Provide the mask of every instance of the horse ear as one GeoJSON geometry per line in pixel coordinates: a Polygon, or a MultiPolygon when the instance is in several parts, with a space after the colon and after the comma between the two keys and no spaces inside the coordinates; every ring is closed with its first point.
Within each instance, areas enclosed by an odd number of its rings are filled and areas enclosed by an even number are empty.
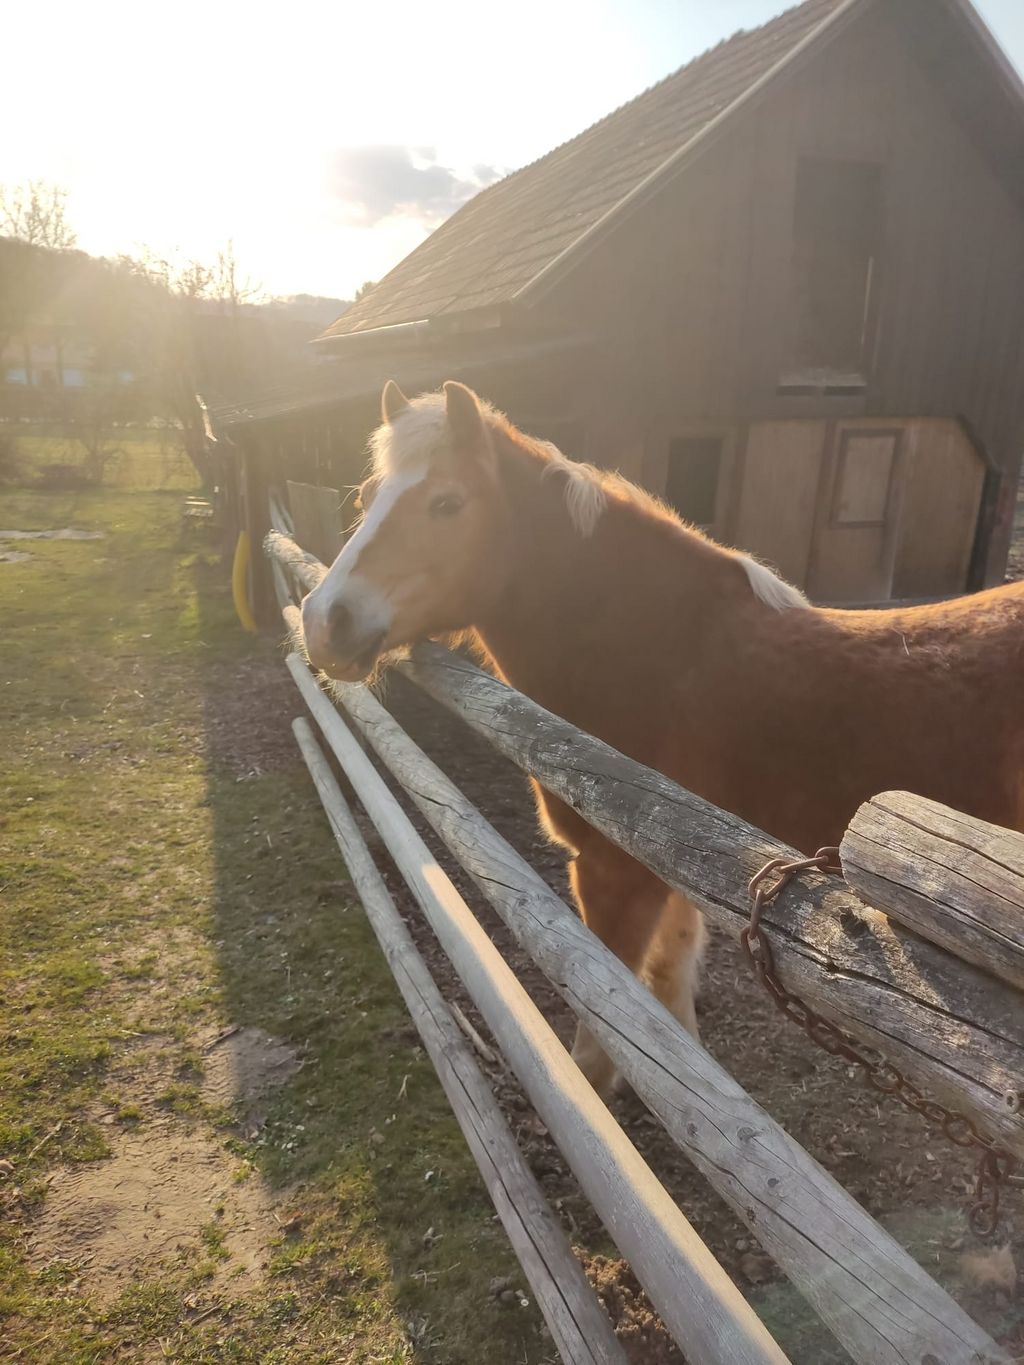
{"type": "Polygon", "coordinates": [[[442,387],[445,395],[447,420],[456,444],[465,448],[471,448],[478,446],[483,436],[483,420],[477,395],[466,386],[456,381],[446,381],[442,387]]]}
{"type": "Polygon", "coordinates": [[[401,412],[409,406],[409,401],[395,381],[389,378],[383,389],[381,402],[382,420],[386,423],[392,423],[401,412]]]}

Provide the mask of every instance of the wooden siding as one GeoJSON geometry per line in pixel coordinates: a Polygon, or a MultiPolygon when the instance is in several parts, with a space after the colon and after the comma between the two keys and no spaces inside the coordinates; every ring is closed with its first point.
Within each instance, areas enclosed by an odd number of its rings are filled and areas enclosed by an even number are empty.
{"type": "Polygon", "coordinates": [[[806,583],[813,538],[818,487],[827,425],[824,421],[787,421],[759,422],[751,426],[743,453],[737,491],[737,511],[728,539],[774,565],[787,580],[801,586],[806,583]]]}
{"type": "Polygon", "coordinates": [[[890,6],[877,8],[852,25],[843,38],[777,92],[755,118],[742,122],[644,212],[609,237],[547,303],[549,318],[584,318],[605,339],[613,381],[596,388],[588,435],[588,457],[652,479],[669,440],[700,422],[796,417],[963,417],[1005,476],[1004,506],[987,554],[987,580],[1000,578],[1009,538],[1012,500],[1024,437],[1024,227],[1021,210],[922,67],[890,6]],[[781,396],[777,389],[793,351],[792,228],[796,167],[801,156],[877,161],[884,167],[884,222],[864,395],[831,398],[781,396]]]}

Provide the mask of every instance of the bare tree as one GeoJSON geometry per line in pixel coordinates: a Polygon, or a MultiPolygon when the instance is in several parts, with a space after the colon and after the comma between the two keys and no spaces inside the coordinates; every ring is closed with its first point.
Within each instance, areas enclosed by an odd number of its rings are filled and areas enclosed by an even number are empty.
{"type": "Polygon", "coordinates": [[[39,180],[16,186],[0,186],[0,354],[15,339],[22,335],[55,291],[54,282],[72,263],[71,251],[77,239],[66,215],[67,192],[62,188],[39,180]]]}
{"type": "Polygon", "coordinates": [[[216,272],[214,268],[194,259],[174,260],[160,256],[146,247],[140,255],[133,257],[125,255],[119,258],[121,265],[131,273],[144,278],[167,294],[189,304],[210,296],[216,272]]]}
{"type": "Polygon", "coordinates": [[[220,300],[227,304],[232,315],[237,315],[240,306],[246,303],[258,303],[266,299],[262,285],[243,273],[236,258],[233,240],[229,240],[225,248],[218,254],[217,265],[212,271],[209,289],[209,297],[220,300]]]}
{"type": "Polygon", "coordinates": [[[120,269],[149,286],[145,294],[142,314],[148,338],[152,379],[164,413],[177,423],[186,454],[206,486],[212,479],[212,465],[203,414],[198,398],[200,368],[197,338],[197,306],[210,292],[214,270],[197,261],[173,262],[148,250],[137,257],[121,256],[120,269]]]}
{"type": "Polygon", "coordinates": [[[66,208],[68,195],[65,188],[39,180],[33,180],[24,185],[0,188],[0,235],[8,236],[33,246],[57,250],[69,250],[75,246],[77,237],[67,218],[66,208]]]}
{"type": "Polygon", "coordinates": [[[212,266],[196,260],[170,261],[149,251],[138,258],[122,258],[122,268],[153,285],[148,297],[148,327],[154,375],[167,413],[178,423],[186,453],[206,485],[213,480],[213,461],[204,412],[197,394],[208,385],[232,384],[244,370],[244,341],[238,321],[241,305],[262,300],[262,288],[241,269],[230,241],[212,266]],[[218,319],[210,316],[211,306],[228,316],[218,319]],[[219,321],[219,330],[211,334],[210,327],[219,321]]]}

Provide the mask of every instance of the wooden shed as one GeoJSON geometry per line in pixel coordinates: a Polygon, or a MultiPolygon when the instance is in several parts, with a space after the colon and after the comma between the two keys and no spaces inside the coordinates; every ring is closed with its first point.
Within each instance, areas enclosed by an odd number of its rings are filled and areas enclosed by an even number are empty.
{"type": "Polygon", "coordinates": [[[619,468],[721,539],[757,553],[821,602],[873,602],[949,595],[1000,581],[1006,565],[1024,428],[1024,89],[969,0],[808,0],[758,29],[736,34],[550,154],[477,195],[336,322],[317,343],[325,357],[304,386],[211,402],[214,428],[240,452],[252,532],[263,531],[266,484],[298,479],[342,488],[358,480],[382,382],[392,376],[411,392],[461,377],[532,433],[554,440],[571,456],[619,468]]]}

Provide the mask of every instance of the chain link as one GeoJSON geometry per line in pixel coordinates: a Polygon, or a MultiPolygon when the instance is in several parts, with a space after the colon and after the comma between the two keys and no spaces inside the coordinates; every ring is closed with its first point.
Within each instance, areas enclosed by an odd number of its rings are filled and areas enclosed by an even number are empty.
{"type": "Polygon", "coordinates": [[[998,1227],[1001,1189],[1006,1183],[1024,1186],[1024,1175],[1016,1175],[1017,1159],[979,1132],[971,1119],[926,1097],[893,1063],[871,1054],[852,1037],[783,986],[776,973],[771,946],[760,924],[764,909],[797,875],[812,870],[842,875],[838,847],[824,847],[812,857],[800,860],[772,859],[751,880],[748,887],[752,905],[750,920],[739,938],[755,975],[780,1011],[806,1032],[814,1043],[831,1056],[841,1058],[860,1069],[864,1082],[878,1093],[893,1097],[940,1129],[947,1140],[960,1148],[978,1150],[974,1198],[967,1215],[970,1226],[978,1237],[990,1237],[998,1227]]]}

